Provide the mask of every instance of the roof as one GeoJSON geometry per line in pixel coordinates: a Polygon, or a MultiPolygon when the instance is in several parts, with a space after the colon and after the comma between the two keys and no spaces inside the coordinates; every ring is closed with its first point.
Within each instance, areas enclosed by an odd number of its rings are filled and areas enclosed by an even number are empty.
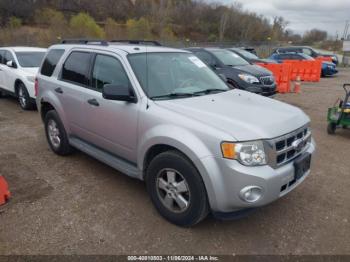
{"type": "Polygon", "coordinates": [[[186,48],[183,50],[205,50],[209,51],[218,50],[225,50],[225,49],[217,47],[189,47],[191,48],[186,48]]]}
{"type": "Polygon", "coordinates": [[[18,46],[10,46],[6,47],[2,47],[2,48],[11,49],[15,52],[45,52],[48,50],[45,48],[30,47],[18,46]]]}
{"type": "Polygon", "coordinates": [[[283,47],[278,47],[275,49],[292,49],[305,48],[309,48],[313,49],[311,47],[307,46],[285,46],[283,47]]]}
{"type": "Polygon", "coordinates": [[[129,54],[142,53],[146,53],[146,52],[150,53],[167,52],[180,52],[187,53],[187,51],[179,49],[164,47],[160,46],[138,45],[131,44],[115,43],[109,43],[108,45],[90,44],[59,44],[49,47],[52,48],[63,48],[65,49],[80,48],[92,50],[116,51],[122,51],[129,54]]]}

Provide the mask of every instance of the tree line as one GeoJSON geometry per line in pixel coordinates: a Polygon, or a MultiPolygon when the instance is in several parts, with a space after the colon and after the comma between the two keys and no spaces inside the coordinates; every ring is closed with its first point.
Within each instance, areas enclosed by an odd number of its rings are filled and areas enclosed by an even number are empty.
{"type": "Polygon", "coordinates": [[[169,42],[179,41],[216,42],[244,42],[249,43],[286,41],[301,42],[324,41],[327,37],[327,32],[315,29],[302,36],[294,33],[287,29],[288,23],[283,17],[276,17],[271,21],[265,16],[244,10],[241,4],[235,3],[229,6],[218,3],[210,3],[198,0],[69,0],[0,0],[0,21],[1,27],[0,44],[9,44],[14,41],[21,41],[27,43],[31,42],[42,45],[53,43],[62,38],[84,37],[114,39],[128,38],[133,39],[156,39],[169,42]]]}

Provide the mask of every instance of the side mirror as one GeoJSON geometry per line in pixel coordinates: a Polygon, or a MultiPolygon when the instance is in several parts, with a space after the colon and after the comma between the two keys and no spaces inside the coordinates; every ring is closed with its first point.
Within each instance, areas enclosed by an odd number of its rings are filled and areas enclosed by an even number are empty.
{"type": "Polygon", "coordinates": [[[17,68],[16,63],[11,60],[9,61],[7,61],[6,64],[7,66],[13,68],[17,68]]]}
{"type": "Polygon", "coordinates": [[[102,94],[103,98],[109,100],[125,101],[127,102],[136,103],[136,101],[137,101],[135,96],[129,87],[130,86],[119,85],[107,84],[103,86],[102,94]]]}

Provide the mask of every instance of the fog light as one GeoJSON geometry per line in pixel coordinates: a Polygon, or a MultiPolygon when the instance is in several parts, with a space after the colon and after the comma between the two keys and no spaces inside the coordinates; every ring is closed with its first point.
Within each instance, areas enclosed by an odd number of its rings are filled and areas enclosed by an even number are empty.
{"type": "Polygon", "coordinates": [[[247,186],[240,191],[240,195],[241,199],[247,202],[252,203],[258,201],[262,196],[262,188],[257,186],[247,186]]]}

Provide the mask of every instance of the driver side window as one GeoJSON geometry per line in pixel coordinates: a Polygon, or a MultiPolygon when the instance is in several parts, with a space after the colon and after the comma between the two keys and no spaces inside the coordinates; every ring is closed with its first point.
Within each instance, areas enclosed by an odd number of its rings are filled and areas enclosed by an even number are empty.
{"type": "Polygon", "coordinates": [[[92,74],[92,88],[97,91],[102,92],[102,89],[105,84],[110,84],[118,86],[130,86],[130,83],[122,64],[119,60],[111,56],[98,54],[96,56],[92,74]]]}
{"type": "Polygon", "coordinates": [[[307,55],[312,56],[312,51],[310,49],[304,48],[303,47],[302,52],[307,55]]]}
{"type": "Polygon", "coordinates": [[[216,63],[215,62],[213,58],[209,53],[200,51],[198,52],[196,52],[195,55],[208,65],[212,66],[216,63]]]}
{"type": "Polygon", "coordinates": [[[8,61],[12,61],[15,62],[14,59],[13,55],[8,51],[6,51],[4,57],[4,63],[5,65],[8,61]]]}

